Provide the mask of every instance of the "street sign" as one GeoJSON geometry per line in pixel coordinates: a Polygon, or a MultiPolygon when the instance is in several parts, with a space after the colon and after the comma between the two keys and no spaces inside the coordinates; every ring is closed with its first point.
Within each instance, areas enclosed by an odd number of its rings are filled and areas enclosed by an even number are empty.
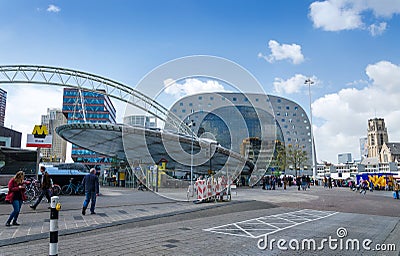
{"type": "Polygon", "coordinates": [[[47,127],[44,125],[35,125],[32,134],[27,134],[27,142],[26,146],[28,147],[47,148],[51,148],[52,146],[52,135],[49,135],[48,132],[47,127]]]}

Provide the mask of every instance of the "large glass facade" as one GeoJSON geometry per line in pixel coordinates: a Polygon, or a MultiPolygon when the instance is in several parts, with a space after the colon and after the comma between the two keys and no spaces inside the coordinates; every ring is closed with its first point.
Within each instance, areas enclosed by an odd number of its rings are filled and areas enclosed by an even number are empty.
{"type": "Polygon", "coordinates": [[[276,154],[275,149],[276,145],[283,147],[290,144],[301,148],[305,150],[309,156],[304,168],[310,170],[312,165],[310,122],[303,108],[296,103],[290,100],[276,96],[261,94],[248,94],[224,92],[216,93],[205,93],[187,96],[176,102],[171,108],[171,113],[176,115],[184,121],[191,120],[196,123],[195,131],[199,136],[204,134],[209,138],[214,139],[223,146],[250,157],[252,161],[258,161],[257,168],[264,169],[264,164],[271,160],[266,156],[272,156],[276,154]],[[213,134],[211,136],[207,135],[209,133],[213,134]]]}
{"type": "Polygon", "coordinates": [[[273,121],[273,117],[267,113],[263,111],[256,111],[253,107],[245,106],[231,106],[217,109],[212,112],[207,114],[199,126],[198,136],[205,132],[209,132],[213,134],[218,142],[223,146],[227,148],[230,148],[237,152],[240,152],[240,146],[243,139],[250,137],[257,137],[261,139],[261,120],[268,121],[264,119],[267,118],[273,121]],[[263,116],[258,116],[263,112],[263,116]]]}
{"type": "MultiPolygon", "coordinates": [[[[67,123],[82,123],[86,122],[95,123],[116,123],[116,111],[109,97],[103,94],[89,91],[80,91],[77,89],[65,88],[63,96],[63,107],[62,111],[67,118],[67,123]]],[[[79,147],[75,145],[72,145],[72,149],[71,156],[74,161],[84,163],[87,165],[94,165],[111,162],[111,159],[100,155],[96,153],[79,147]]]]}

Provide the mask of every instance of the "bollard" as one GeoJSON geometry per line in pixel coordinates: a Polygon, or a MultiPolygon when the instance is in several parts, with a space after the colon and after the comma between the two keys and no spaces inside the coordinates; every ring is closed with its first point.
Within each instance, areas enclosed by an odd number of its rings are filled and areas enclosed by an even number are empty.
{"type": "Polygon", "coordinates": [[[50,213],[50,238],[49,251],[49,255],[52,256],[58,255],[58,217],[61,206],[59,202],[59,197],[57,196],[53,196],[52,198],[51,196],[50,213]]]}

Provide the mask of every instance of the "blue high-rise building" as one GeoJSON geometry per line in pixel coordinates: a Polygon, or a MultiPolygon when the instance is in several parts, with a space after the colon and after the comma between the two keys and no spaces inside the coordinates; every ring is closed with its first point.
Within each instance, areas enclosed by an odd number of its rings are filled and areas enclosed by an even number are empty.
{"type": "MultiPolygon", "coordinates": [[[[64,88],[63,97],[63,104],[62,111],[67,119],[67,123],[116,123],[116,111],[114,106],[108,96],[100,93],[69,88],[64,88]]],[[[72,149],[71,156],[74,162],[80,162],[90,166],[94,166],[110,162],[109,158],[79,147],[73,144],[72,149]]]]}
{"type": "Polygon", "coordinates": [[[4,126],[5,115],[6,105],[7,92],[4,90],[0,88],[0,126],[4,126]]]}

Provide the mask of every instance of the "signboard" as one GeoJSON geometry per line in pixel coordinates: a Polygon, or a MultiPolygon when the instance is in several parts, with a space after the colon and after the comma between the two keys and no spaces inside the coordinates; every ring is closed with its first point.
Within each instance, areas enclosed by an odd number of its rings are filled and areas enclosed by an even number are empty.
{"type": "Polygon", "coordinates": [[[27,134],[27,142],[26,146],[28,147],[47,148],[51,148],[52,146],[52,135],[49,135],[48,132],[47,127],[44,125],[35,125],[32,134],[27,134]]]}

